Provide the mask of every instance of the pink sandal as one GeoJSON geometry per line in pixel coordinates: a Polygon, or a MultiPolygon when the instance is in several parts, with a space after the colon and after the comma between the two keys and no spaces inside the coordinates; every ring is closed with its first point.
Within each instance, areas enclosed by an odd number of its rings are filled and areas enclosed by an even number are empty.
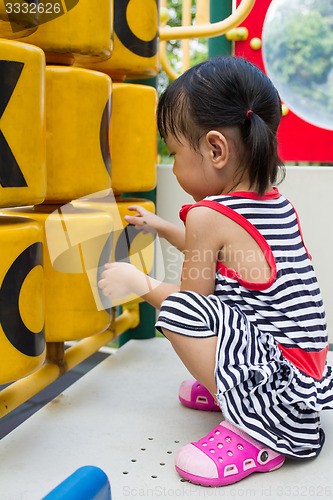
{"type": "Polygon", "coordinates": [[[181,447],[176,454],[175,461],[176,470],[185,479],[196,484],[215,487],[232,484],[244,478],[253,472],[268,472],[282,467],[285,457],[273,451],[249,436],[229,422],[223,421],[205,437],[194,443],[181,447]]]}
{"type": "Polygon", "coordinates": [[[213,397],[207,389],[201,384],[195,380],[185,380],[181,385],[179,391],[179,399],[183,405],[195,409],[209,411],[222,411],[218,405],[215,401],[213,397]]]}

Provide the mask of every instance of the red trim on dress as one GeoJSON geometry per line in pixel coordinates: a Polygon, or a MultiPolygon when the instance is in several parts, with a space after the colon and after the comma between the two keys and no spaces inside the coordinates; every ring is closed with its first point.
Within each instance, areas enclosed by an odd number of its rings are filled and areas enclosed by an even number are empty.
{"type": "Polygon", "coordinates": [[[194,205],[195,204],[185,204],[187,205],[182,205],[181,210],[180,208],[179,216],[182,221],[184,224],[185,225],[186,218],[189,211],[194,205]]]}
{"type": "Polygon", "coordinates": [[[328,345],[320,351],[305,351],[299,348],[288,348],[278,344],[278,346],[282,353],[285,358],[289,360],[292,364],[298,368],[307,375],[308,375],[317,380],[321,380],[325,366],[328,351],[329,347],[328,345]]]}
{"type": "MultiPolygon", "coordinates": [[[[258,200],[265,200],[276,199],[280,197],[280,193],[275,186],[271,191],[267,192],[262,196],[259,196],[257,192],[243,191],[238,191],[226,194],[220,195],[218,196],[235,197],[239,197],[258,200]]],[[[181,220],[185,223],[186,217],[188,212],[195,204],[187,204],[182,206],[179,215],[181,220]]],[[[197,202],[200,203],[202,202],[197,202]]]]}
{"type": "Polygon", "coordinates": [[[237,191],[222,195],[220,196],[229,196],[240,197],[257,200],[266,200],[275,199],[280,197],[280,193],[276,187],[272,187],[274,188],[272,190],[267,192],[262,196],[255,192],[245,191],[237,191]]]}
{"type": "MultiPolygon", "coordinates": [[[[208,207],[221,213],[237,223],[247,231],[255,240],[259,245],[271,269],[271,274],[270,278],[267,282],[259,283],[250,282],[243,280],[235,270],[229,268],[220,262],[217,262],[217,269],[222,275],[238,281],[240,285],[241,285],[248,289],[260,291],[268,289],[274,282],[276,278],[277,272],[275,259],[271,249],[263,235],[243,216],[229,207],[223,205],[219,202],[208,200],[203,200],[191,205],[183,205],[183,206],[180,212],[180,217],[184,224],[189,210],[195,207],[202,206],[208,207]]],[[[257,193],[249,193],[254,195],[257,193]]]]}

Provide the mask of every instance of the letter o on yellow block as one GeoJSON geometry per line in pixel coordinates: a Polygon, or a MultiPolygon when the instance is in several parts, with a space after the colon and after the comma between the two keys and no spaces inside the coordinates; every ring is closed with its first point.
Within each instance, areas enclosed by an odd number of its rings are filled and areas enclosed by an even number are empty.
{"type": "Polygon", "coordinates": [[[1,354],[0,373],[0,383],[2,384],[14,381],[25,376],[39,368],[42,364],[45,358],[44,317],[44,280],[42,262],[42,227],[35,221],[28,218],[0,215],[0,242],[1,252],[0,275],[0,350],[1,354]]]}
{"type": "Polygon", "coordinates": [[[47,174],[47,190],[45,203],[65,203],[88,194],[110,188],[111,182],[110,171],[109,130],[111,107],[111,79],[105,74],[85,69],[53,66],[46,66],[46,128],[47,174]]]}
{"type": "MultiPolygon", "coordinates": [[[[134,225],[128,223],[125,218],[126,215],[133,215],[137,213],[136,211],[130,211],[128,207],[132,205],[138,205],[155,214],[155,206],[153,202],[147,199],[135,198],[127,198],[117,201],[111,193],[104,197],[79,200],[73,202],[74,206],[83,207],[87,207],[93,210],[101,210],[112,216],[113,230],[112,245],[109,253],[107,257],[107,262],[125,262],[130,263],[146,274],[149,274],[153,270],[154,254],[154,236],[150,233],[144,234],[144,228],[136,229],[134,225]]],[[[135,303],[142,300],[135,294],[133,293],[125,297],[112,301],[112,307],[130,302],[135,303]]]]}
{"type": "Polygon", "coordinates": [[[156,76],[159,70],[158,53],[158,27],[159,23],[158,4],[158,0],[114,0],[114,41],[112,57],[106,61],[89,67],[109,74],[115,80],[122,81],[126,78],[148,78],[156,76]]]}
{"type": "Polygon", "coordinates": [[[112,85],[112,109],[110,133],[110,145],[112,162],[111,185],[115,193],[148,191],[154,189],[156,182],[156,120],[155,115],[157,100],[156,90],[151,86],[117,83],[112,85]]]}
{"type": "Polygon", "coordinates": [[[49,64],[73,64],[74,58],[90,61],[104,60],[110,57],[112,52],[112,2],[108,0],[100,0],[93,2],[89,0],[59,0],[59,2],[39,2],[44,8],[39,7],[39,26],[36,32],[25,38],[25,43],[30,43],[43,49],[46,54],[46,59],[49,64]]]}
{"type": "Polygon", "coordinates": [[[110,305],[106,297],[102,296],[101,292],[97,285],[100,273],[108,259],[111,250],[112,240],[112,218],[104,212],[76,207],[68,204],[61,207],[49,205],[41,205],[37,207],[25,207],[21,209],[8,209],[7,213],[13,213],[32,218],[41,223],[44,229],[44,236],[43,254],[45,278],[45,338],[47,342],[59,342],[84,338],[101,332],[107,329],[110,324],[110,305]]]}
{"type": "Polygon", "coordinates": [[[44,52],[40,49],[20,42],[1,40],[0,45],[0,207],[6,207],[40,203],[44,200],[46,190],[45,171],[45,133],[44,110],[45,62],[44,52]]]}

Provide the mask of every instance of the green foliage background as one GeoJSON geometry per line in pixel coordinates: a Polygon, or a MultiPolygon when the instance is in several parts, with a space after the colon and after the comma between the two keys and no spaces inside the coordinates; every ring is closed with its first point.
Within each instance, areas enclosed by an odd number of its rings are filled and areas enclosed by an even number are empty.
{"type": "MultiPolygon", "coordinates": [[[[192,66],[207,59],[208,55],[208,43],[207,39],[191,40],[190,47],[190,54],[191,66],[192,66]]],[[[167,42],[167,57],[170,64],[177,72],[180,72],[182,60],[181,41],[179,40],[175,40],[173,41],[167,42]]],[[[171,16],[167,24],[172,27],[177,26],[181,26],[182,12],[182,0],[168,0],[167,5],[170,15],[171,16]]],[[[160,157],[160,163],[172,163],[172,159],[170,157],[166,146],[163,140],[158,136],[158,153],[160,157]]],[[[158,81],[157,88],[159,96],[164,91],[171,81],[164,71],[161,68],[157,81],[158,81]]],[[[196,0],[193,0],[192,9],[192,18],[194,19],[195,16],[196,0]]]]}

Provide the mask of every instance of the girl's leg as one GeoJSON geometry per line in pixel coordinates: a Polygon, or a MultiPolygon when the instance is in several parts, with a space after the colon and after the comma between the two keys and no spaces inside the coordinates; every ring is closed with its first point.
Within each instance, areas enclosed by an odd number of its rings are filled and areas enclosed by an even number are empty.
{"type": "MultiPolygon", "coordinates": [[[[222,486],[235,483],[253,472],[264,472],[277,469],[284,463],[284,457],[255,440],[229,422],[223,421],[206,436],[197,442],[183,446],[176,452],[175,463],[176,469],[182,477],[196,484],[207,486],[222,486]]],[[[188,337],[163,328],[163,332],[184,364],[194,377],[210,391],[213,396],[217,392],[214,373],[215,369],[215,356],[217,341],[217,336],[204,338],[188,337]]]]}
{"type": "Polygon", "coordinates": [[[178,334],[164,328],[162,328],[163,333],[171,343],[175,351],[193,377],[206,387],[214,398],[217,391],[215,379],[215,360],[217,340],[217,336],[204,338],[190,337],[178,334]]]}
{"type": "MultiPolygon", "coordinates": [[[[171,343],[174,349],[191,374],[215,396],[217,390],[215,380],[215,363],[218,338],[229,332],[224,329],[230,325],[229,319],[237,312],[226,307],[216,297],[205,297],[193,292],[179,292],[170,296],[162,305],[157,327],[161,330],[171,343]],[[180,333],[175,333],[174,329],[180,333]]],[[[194,483],[209,486],[221,486],[234,483],[254,472],[263,472],[273,470],[283,465],[284,457],[255,440],[228,421],[223,421],[206,436],[195,443],[191,443],[180,448],[175,458],[176,469],[182,477],[194,483]]]]}

